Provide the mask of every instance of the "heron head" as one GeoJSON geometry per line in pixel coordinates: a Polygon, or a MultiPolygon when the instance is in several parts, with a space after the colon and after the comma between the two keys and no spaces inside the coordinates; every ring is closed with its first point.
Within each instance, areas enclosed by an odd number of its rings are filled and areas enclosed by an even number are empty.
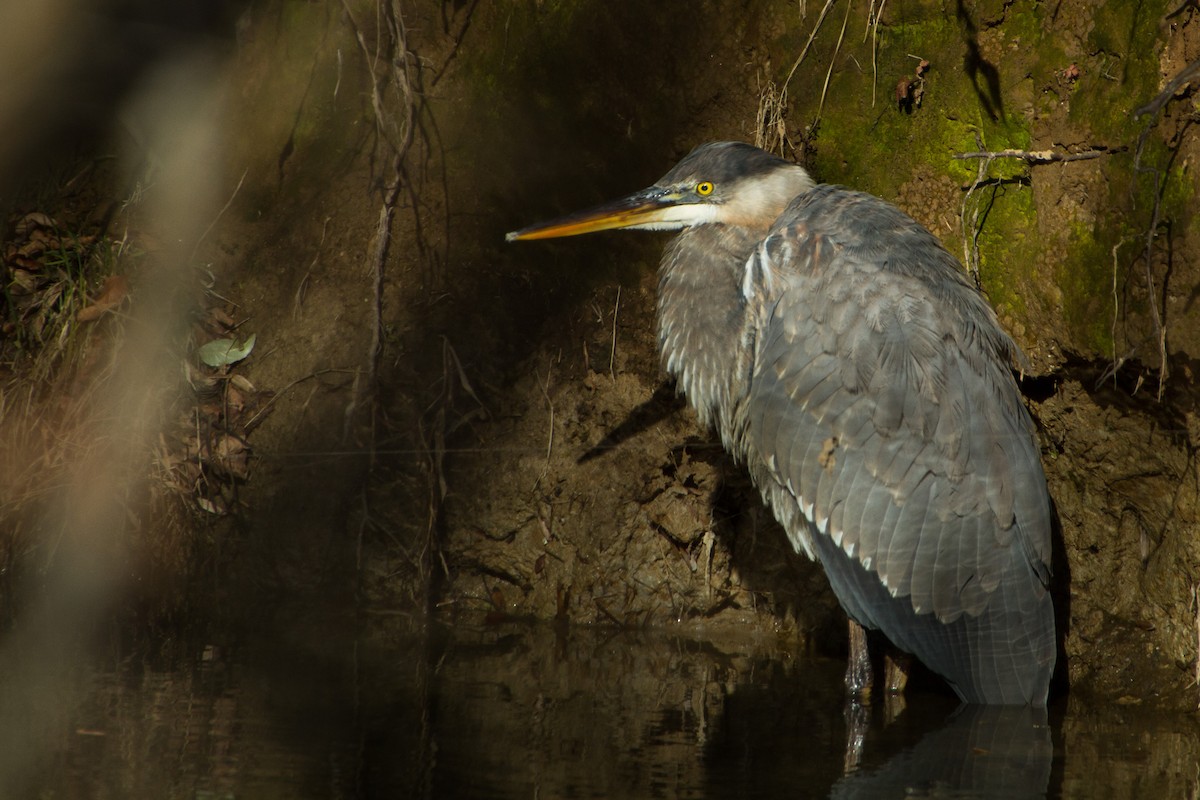
{"type": "Polygon", "coordinates": [[[505,238],[509,241],[563,237],[611,229],[674,230],[705,224],[722,224],[766,230],[794,197],[811,189],[815,183],[803,168],[747,144],[734,142],[715,142],[699,146],[652,186],[615,201],[509,233],[505,238]]]}

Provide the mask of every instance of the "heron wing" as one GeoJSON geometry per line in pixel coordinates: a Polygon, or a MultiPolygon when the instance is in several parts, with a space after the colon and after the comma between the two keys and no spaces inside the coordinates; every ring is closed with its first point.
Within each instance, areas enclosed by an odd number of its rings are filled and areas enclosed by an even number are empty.
{"type": "Polygon", "coordinates": [[[746,266],[765,300],[757,326],[756,354],[746,412],[747,450],[757,454],[759,484],[773,506],[792,500],[812,525],[789,531],[798,547],[815,550],[805,537],[823,536],[878,579],[894,599],[908,597],[917,615],[932,611],[942,623],[981,613],[1017,559],[1043,591],[1049,580],[1050,538],[1049,502],[1032,426],[1008,366],[1020,354],[978,292],[968,283],[955,260],[931,234],[899,210],[872,196],[822,185],[792,202],[746,266]]]}

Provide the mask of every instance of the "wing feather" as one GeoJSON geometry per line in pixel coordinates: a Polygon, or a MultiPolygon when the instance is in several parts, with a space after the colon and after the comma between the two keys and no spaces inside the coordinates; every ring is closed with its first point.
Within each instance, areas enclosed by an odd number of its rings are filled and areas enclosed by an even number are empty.
{"type": "Polygon", "coordinates": [[[963,277],[953,258],[919,225],[876,198],[830,187],[820,187],[794,202],[776,224],[771,237],[809,237],[790,249],[770,244],[775,295],[758,324],[759,345],[748,400],[748,451],[763,455],[771,466],[763,480],[787,487],[812,504],[811,519],[828,535],[836,529],[841,547],[875,574],[893,596],[908,597],[916,612],[933,612],[944,621],[980,611],[1016,553],[1037,575],[1048,575],[1049,539],[1048,501],[1031,427],[1006,361],[1017,352],[986,304],[963,277]]]}

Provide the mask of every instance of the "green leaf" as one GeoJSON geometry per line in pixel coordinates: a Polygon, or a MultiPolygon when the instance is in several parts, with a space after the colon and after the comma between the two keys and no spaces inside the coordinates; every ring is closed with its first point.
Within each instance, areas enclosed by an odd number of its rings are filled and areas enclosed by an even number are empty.
{"type": "Polygon", "coordinates": [[[199,348],[198,353],[200,360],[208,366],[216,368],[224,367],[239,362],[248,356],[253,349],[257,334],[251,334],[247,339],[239,343],[232,339],[222,339],[211,341],[199,348]]]}

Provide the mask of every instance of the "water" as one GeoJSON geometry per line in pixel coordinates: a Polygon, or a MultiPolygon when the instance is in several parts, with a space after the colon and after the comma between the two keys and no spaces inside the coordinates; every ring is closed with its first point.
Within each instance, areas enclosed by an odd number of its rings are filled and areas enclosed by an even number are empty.
{"type": "Polygon", "coordinates": [[[69,706],[29,729],[49,731],[24,785],[6,780],[11,796],[205,798],[472,797],[478,798],[989,797],[1196,797],[1200,787],[1200,726],[1195,715],[1156,713],[1131,707],[1089,705],[1077,697],[1043,715],[1029,710],[959,709],[946,697],[916,693],[902,710],[880,704],[849,720],[843,699],[840,662],[794,657],[775,643],[513,624],[453,631],[400,616],[358,620],[308,609],[205,641],[173,641],[151,653],[137,647],[72,672],[69,706]],[[846,744],[860,735],[861,751],[846,744]]]}

